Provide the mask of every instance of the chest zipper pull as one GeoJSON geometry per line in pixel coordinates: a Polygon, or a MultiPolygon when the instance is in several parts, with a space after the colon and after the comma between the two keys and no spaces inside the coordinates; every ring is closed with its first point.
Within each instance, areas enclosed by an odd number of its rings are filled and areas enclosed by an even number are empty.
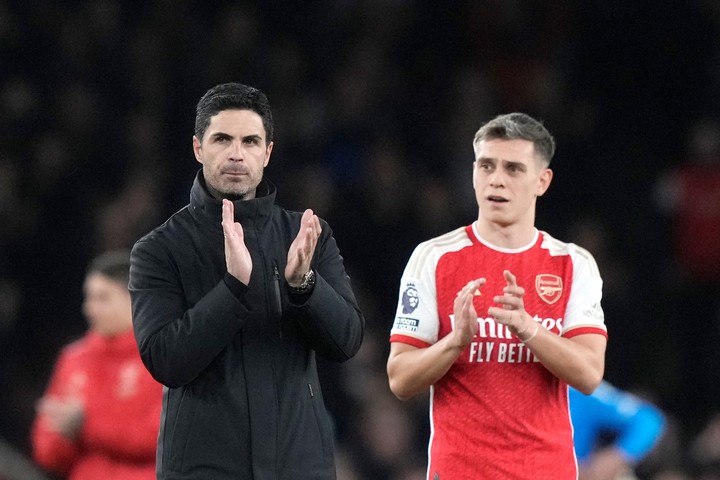
{"type": "Polygon", "coordinates": [[[277,266],[273,265],[274,285],[275,300],[275,304],[277,309],[278,319],[278,334],[282,339],[282,305],[281,300],[279,282],[280,284],[280,275],[277,266]]]}

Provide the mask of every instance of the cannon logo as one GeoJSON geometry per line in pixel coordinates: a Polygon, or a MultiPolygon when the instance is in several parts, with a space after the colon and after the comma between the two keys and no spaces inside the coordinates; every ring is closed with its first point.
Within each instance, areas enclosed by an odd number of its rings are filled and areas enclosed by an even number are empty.
{"type": "Polygon", "coordinates": [[[557,302],[562,295],[563,287],[562,278],[556,275],[550,274],[542,274],[536,276],[536,280],[535,284],[537,292],[541,299],[547,303],[550,304],[557,302]]]}

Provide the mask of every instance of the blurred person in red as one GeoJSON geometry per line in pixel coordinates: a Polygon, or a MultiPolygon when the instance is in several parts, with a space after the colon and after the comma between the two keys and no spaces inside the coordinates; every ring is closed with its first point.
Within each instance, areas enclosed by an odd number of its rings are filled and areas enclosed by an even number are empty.
{"type": "Polygon", "coordinates": [[[656,191],[656,200],[660,208],[671,217],[673,246],[676,260],[682,274],[693,281],[720,286],[720,122],[704,118],[693,125],[690,134],[687,160],[660,178],[656,191]]]}
{"type": "Polygon", "coordinates": [[[659,177],[655,192],[657,205],[668,221],[668,238],[671,262],[663,279],[658,312],[668,325],[667,331],[672,342],[677,348],[680,357],[675,361],[676,392],[673,409],[679,411],[691,432],[703,427],[698,421],[713,414],[720,403],[720,382],[715,371],[720,362],[720,351],[717,347],[717,339],[720,334],[720,121],[713,118],[702,118],[691,126],[683,161],[659,177]]]}
{"type": "Polygon", "coordinates": [[[129,273],[129,251],[112,251],[96,257],[90,264],[85,277],[83,311],[89,325],[87,333],[80,339],[65,347],[58,358],[49,386],[37,406],[37,414],[31,433],[34,459],[42,468],[71,480],[155,480],[155,455],[161,409],[162,387],[148,373],[141,361],[132,328],[131,303],[128,287],[129,273]]]}
{"type": "Polygon", "coordinates": [[[557,240],[535,226],[536,199],[546,193],[554,173],[548,168],[556,147],[553,137],[540,122],[520,112],[496,117],[478,130],[473,141],[475,160],[471,171],[478,209],[477,221],[417,245],[402,276],[387,368],[392,393],[404,400],[429,390],[431,426],[427,480],[497,479],[532,480],[571,480],[578,476],[568,404],[568,385],[589,395],[603,378],[607,333],[601,306],[602,282],[595,260],[586,249],[557,240]]]}

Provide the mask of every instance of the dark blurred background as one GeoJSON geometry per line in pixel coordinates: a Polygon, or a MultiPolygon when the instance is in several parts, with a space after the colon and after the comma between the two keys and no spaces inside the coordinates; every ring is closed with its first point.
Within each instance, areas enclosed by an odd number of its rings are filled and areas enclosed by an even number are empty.
{"type": "Polygon", "coordinates": [[[59,350],[87,328],[80,310],[84,270],[90,258],[107,249],[126,247],[187,203],[190,185],[199,166],[191,152],[195,104],[213,84],[236,81],[258,87],[269,96],[275,114],[275,148],[266,175],[278,185],[280,204],[293,209],[314,208],[332,226],[367,319],[367,337],[359,356],[343,365],[322,364],[326,401],[337,422],[339,478],[407,480],[423,476],[428,428],[426,397],[400,404],[389,392],[384,369],[401,272],[416,243],[472,221],[478,216],[471,183],[472,137],[481,124],[500,113],[523,111],[541,119],[556,138],[555,177],[549,192],[538,202],[538,226],[560,239],[577,243],[594,253],[605,281],[603,304],[609,332],[606,380],[654,400],[672,420],[658,453],[638,470],[649,479],[675,468],[694,476],[699,464],[717,462],[720,454],[707,446],[720,410],[720,4],[715,0],[622,1],[618,0],[479,1],[343,0],[245,2],[101,0],[92,1],[0,0],[0,437],[20,453],[29,454],[29,426],[59,350]]]}

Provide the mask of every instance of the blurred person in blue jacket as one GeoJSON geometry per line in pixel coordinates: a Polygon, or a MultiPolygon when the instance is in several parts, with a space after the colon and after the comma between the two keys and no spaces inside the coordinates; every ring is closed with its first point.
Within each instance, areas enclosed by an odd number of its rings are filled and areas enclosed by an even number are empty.
{"type": "Polygon", "coordinates": [[[604,380],[591,395],[586,395],[570,387],[569,399],[571,418],[574,430],[574,443],[579,469],[579,480],[610,480],[634,478],[632,472],[634,467],[647,456],[663,434],[665,425],[665,416],[656,406],[628,392],[619,389],[604,380]]]}

